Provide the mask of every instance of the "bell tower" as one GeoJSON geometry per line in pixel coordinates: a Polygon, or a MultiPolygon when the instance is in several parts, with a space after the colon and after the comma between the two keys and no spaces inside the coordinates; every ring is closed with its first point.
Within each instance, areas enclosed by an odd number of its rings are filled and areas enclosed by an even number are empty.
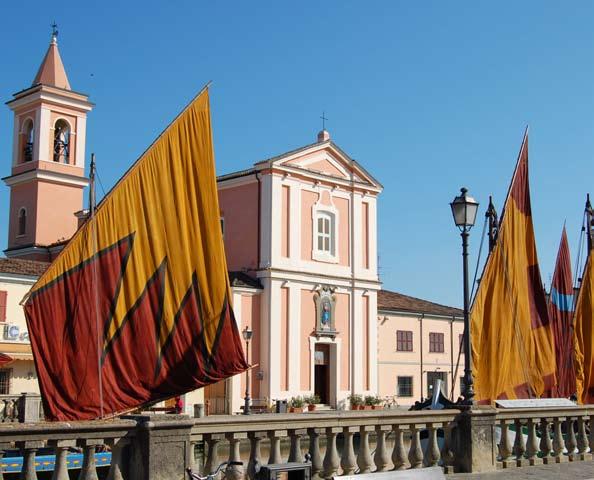
{"type": "Polygon", "coordinates": [[[14,114],[12,167],[10,176],[3,178],[10,191],[8,247],[4,252],[6,256],[51,261],[79,226],[75,212],[82,210],[84,189],[90,181],[85,177],[85,152],[86,116],[93,106],[88,100],[88,96],[72,90],[58,50],[57,31],[54,25],[49,48],[30,87],[15,94],[7,104],[14,114]]]}

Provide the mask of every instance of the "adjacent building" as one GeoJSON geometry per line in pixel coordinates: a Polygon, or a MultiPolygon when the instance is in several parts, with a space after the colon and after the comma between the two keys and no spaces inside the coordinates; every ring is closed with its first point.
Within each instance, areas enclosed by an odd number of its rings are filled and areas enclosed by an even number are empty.
{"type": "Polygon", "coordinates": [[[462,379],[464,371],[464,357],[462,337],[464,327],[462,310],[393,292],[382,290],[378,294],[378,361],[379,391],[380,395],[390,398],[399,405],[412,405],[417,401],[431,396],[434,380],[438,379],[442,380],[443,390],[448,398],[455,400],[460,396],[462,379]]]}

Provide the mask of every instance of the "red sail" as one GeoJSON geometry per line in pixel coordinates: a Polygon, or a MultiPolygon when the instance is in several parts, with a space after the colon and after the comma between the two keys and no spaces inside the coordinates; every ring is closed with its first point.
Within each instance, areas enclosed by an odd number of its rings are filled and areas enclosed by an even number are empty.
{"type": "Polygon", "coordinates": [[[576,390],[573,351],[573,321],[574,301],[570,254],[565,227],[563,229],[552,282],[548,307],[549,311],[549,317],[553,330],[555,346],[557,389],[556,394],[560,397],[568,397],[575,394],[576,390]]]}

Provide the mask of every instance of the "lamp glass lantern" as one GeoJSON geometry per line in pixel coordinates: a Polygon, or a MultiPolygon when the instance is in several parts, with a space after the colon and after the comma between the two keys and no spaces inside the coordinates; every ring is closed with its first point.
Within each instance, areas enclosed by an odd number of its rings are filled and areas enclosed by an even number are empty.
{"type": "Polygon", "coordinates": [[[455,224],[462,231],[468,231],[474,225],[479,205],[477,201],[466,192],[468,192],[466,188],[461,188],[461,194],[455,197],[453,201],[450,204],[455,224]]]}
{"type": "Polygon", "coordinates": [[[251,340],[253,333],[253,332],[247,325],[242,331],[242,335],[244,340],[247,342],[251,340]]]}

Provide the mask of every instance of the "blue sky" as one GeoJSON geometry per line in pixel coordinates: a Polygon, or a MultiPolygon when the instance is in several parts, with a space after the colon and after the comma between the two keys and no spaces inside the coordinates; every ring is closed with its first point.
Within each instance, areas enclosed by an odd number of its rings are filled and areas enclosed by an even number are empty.
{"type": "MultiPolygon", "coordinates": [[[[563,223],[566,219],[570,244],[575,257],[585,195],[594,189],[594,3],[587,1],[411,2],[397,1],[205,2],[195,1],[81,2],[64,9],[47,2],[27,2],[26,7],[4,1],[0,6],[2,55],[0,59],[0,97],[7,102],[13,93],[29,86],[48,45],[52,20],[58,22],[60,49],[73,89],[89,94],[96,107],[88,119],[87,155],[95,151],[102,183],[107,190],[205,83],[212,79],[211,97],[217,169],[220,174],[246,168],[254,162],[312,142],[321,126],[320,114],[325,111],[333,140],[369,170],[386,187],[379,200],[379,265],[384,287],[448,305],[461,305],[461,240],[452,222],[449,203],[463,185],[481,202],[480,218],[471,236],[471,264],[475,264],[484,212],[490,193],[501,210],[526,124],[530,125],[530,173],[534,224],[543,280],[549,284],[563,223]]],[[[0,107],[0,174],[10,174],[12,114],[5,106],[0,107]]],[[[0,245],[5,248],[7,235],[8,187],[0,185],[0,245]]]]}

